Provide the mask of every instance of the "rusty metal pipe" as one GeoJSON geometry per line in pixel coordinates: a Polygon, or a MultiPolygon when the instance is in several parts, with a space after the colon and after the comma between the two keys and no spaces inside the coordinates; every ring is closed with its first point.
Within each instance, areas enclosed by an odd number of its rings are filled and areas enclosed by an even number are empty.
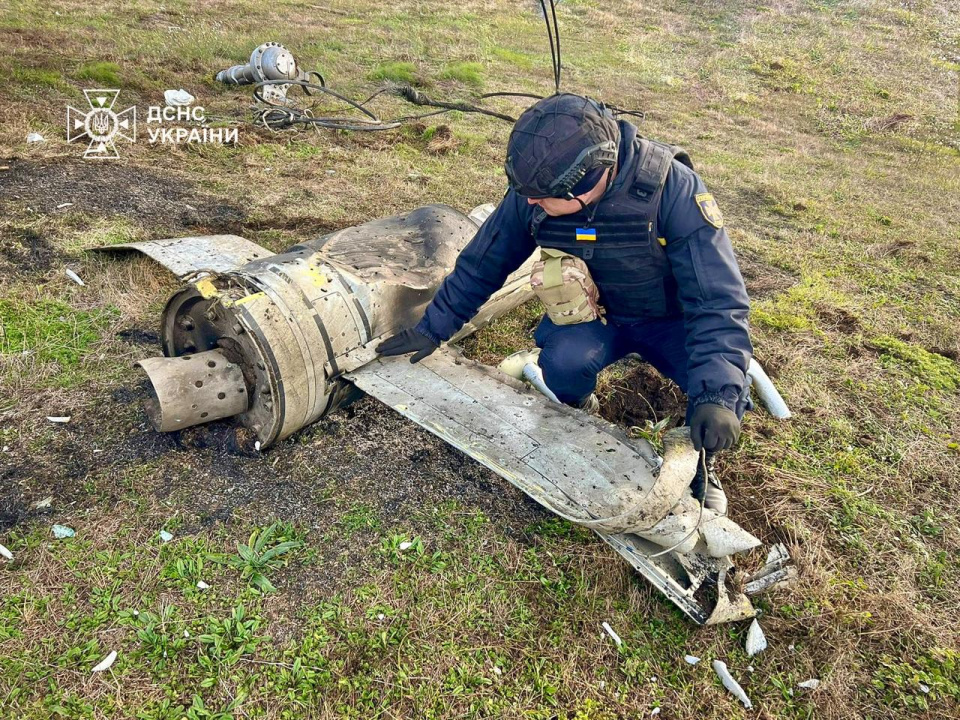
{"type": "Polygon", "coordinates": [[[240,366],[231,362],[219,348],[209,351],[175,357],[157,357],[144,359],[135,364],[148,375],[154,394],[144,403],[149,419],[156,430],[166,432],[233,416],[246,411],[249,403],[247,387],[240,366]]]}

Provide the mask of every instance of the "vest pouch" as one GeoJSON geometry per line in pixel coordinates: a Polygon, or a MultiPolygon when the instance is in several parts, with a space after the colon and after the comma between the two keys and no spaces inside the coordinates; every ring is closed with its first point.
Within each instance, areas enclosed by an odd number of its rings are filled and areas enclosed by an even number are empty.
{"type": "Polygon", "coordinates": [[[541,248],[541,259],[533,265],[530,281],[532,289],[543,304],[552,322],[557,325],[569,325],[593,321],[599,318],[605,323],[602,317],[605,311],[599,304],[599,291],[591,276],[589,269],[582,259],[559,250],[550,248],[541,248]]]}

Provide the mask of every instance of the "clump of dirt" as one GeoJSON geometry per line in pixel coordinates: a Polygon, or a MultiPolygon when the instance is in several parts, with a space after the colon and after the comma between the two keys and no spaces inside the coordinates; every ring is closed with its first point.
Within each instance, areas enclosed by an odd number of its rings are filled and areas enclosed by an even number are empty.
{"type": "Polygon", "coordinates": [[[22,269],[34,272],[43,273],[49,270],[59,256],[47,237],[29,228],[19,228],[10,230],[0,230],[0,255],[6,262],[0,266],[9,265],[11,270],[22,269]]]}
{"type": "Polygon", "coordinates": [[[750,298],[758,298],[770,296],[786,290],[797,283],[797,278],[789,273],[766,262],[750,251],[737,250],[737,260],[750,298]]]}
{"type": "Polygon", "coordinates": [[[674,382],[664,377],[645,361],[625,360],[618,364],[619,368],[628,367],[619,378],[613,372],[602,377],[597,393],[600,400],[600,414],[607,420],[621,425],[644,427],[648,421],[655,424],[667,417],[671,418],[670,427],[681,425],[684,421],[686,409],[686,396],[674,382]]]}
{"type": "Polygon", "coordinates": [[[831,327],[843,333],[852,333],[857,331],[860,327],[860,321],[855,315],[845,309],[824,304],[817,304],[815,308],[815,312],[825,327],[831,327]]]}
{"type": "Polygon", "coordinates": [[[160,341],[159,335],[155,332],[139,328],[128,328],[120,331],[116,333],[116,337],[132,344],[159,345],[160,341]]]}
{"type": "Polygon", "coordinates": [[[222,199],[198,191],[193,183],[181,177],[146,168],[70,159],[57,159],[34,161],[13,158],[2,161],[11,168],[0,176],[0,211],[10,213],[26,207],[39,214],[51,214],[63,209],[63,203],[72,203],[70,211],[79,211],[91,216],[111,218],[120,215],[130,219],[146,229],[169,231],[196,225],[200,222],[241,222],[247,217],[244,210],[222,199]]]}

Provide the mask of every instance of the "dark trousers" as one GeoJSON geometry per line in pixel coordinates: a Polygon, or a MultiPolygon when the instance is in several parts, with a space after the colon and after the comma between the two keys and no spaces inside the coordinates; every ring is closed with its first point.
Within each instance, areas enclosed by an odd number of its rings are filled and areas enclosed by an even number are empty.
{"type": "MultiPolygon", "coordinates": [[[[687,373],[688,356],[685,346],[686,332],[682,318],[654,320],[632,325],[603,324],[598,320],[586,323],[558,326],[545,315],[534,333],[535,344],[541,348],[539,362],[546,384],[557,396],[560,401],[575,406],[579,405],[595,390],[598,372],[631,353],[637,353],[663,375],[672,380],[686,393],[688,388],[687,373]]],[[[749,394],[745,391],[736,410],[740,419],[750,404],[749,394]]],[[[689,424],[693,408],[688,403],[686,423],[689,424]]]]}

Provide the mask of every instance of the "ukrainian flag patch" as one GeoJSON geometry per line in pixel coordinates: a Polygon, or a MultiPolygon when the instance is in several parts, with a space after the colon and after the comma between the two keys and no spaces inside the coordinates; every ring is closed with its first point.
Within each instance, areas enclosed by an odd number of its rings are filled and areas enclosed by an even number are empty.
{"type": "Polygon", "coordinates": [[[596,235],[596,230],[591,228],[576,228],[576,240],[578,241],[595,242],[597,238],[596,235]]]}

